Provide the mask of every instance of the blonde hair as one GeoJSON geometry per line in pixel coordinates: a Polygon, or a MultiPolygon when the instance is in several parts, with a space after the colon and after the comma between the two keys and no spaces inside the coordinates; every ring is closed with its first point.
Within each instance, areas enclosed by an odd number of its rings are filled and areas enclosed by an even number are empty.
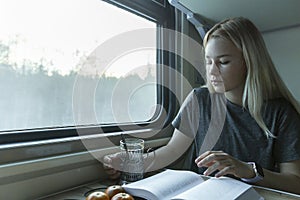
{"type": "MultiPolygon", "coordinates": [[[[203,41],[204,48],[209,40],[214,37],[219,37],[231,41],[242,53],[247,70],[247,74],[245,82],[243,97],[243,107],[247,108],[252,116],[268,137],[274,137],[274,135],[270,132],[262,118],[262,108],[264,101],[275,98],[282,97],[291,103],[298,113],[300,113],[300,108],[298,103],[292,95],[280,77],[267,50],[265,43],[261,34],[254,24],[248,19],[241,17],[227,19],[215,25],[206,35],[203,41]]],[[[213,88],[209,82],[206,83],[210,91],[213,91],[213,88]]]]}

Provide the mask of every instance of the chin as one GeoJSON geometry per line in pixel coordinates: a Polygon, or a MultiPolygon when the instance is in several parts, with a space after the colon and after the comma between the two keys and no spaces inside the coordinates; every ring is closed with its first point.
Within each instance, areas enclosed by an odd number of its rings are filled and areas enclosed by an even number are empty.
{"type": "Polygon", "coordinates": [[[218,93],[225,93],[225,88],[223,87],[214,87],[215,92],[218,93]]]}

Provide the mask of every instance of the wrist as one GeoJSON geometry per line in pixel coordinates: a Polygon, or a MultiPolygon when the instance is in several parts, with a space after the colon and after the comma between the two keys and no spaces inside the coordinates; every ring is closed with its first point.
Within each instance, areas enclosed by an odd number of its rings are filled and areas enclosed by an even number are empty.
{"type": "Polygon", "coordinates": [[[151,152],[148,152],[143,155],[144,163],[144,171],[147,172],[151,171],[153,170],[153,166],[155,161],[155,151],[151,152]]]}
{"type": "Polygon", "coordinates": [[[252,170],[251,170],[252,172],[250,176],[248,177],[250,178],[241,178],[241,180],[246,182],[249,183],[254,183],[259,181],[263,179],[264,178],[264,174],[263,169],[258,163],[254,162],[248,162],[249,166],[251,166],[252,170]]]}
{"type": "Polygon", "coordinates": [[[250,179],[255,177],[256,175],[256,174],[253,168],[253,164],[248,162],[246,162],[247,169],[246,172],[247,172],[244,177],[241,177],[245,179],[250,179]]]}

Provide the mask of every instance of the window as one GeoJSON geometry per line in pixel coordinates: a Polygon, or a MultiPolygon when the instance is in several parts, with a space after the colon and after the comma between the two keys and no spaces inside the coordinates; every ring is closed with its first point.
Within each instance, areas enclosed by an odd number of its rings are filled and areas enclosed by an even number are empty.
{"type": "MultiPolygon", "coordinates": [[[[156,48],[150,49],[134,49],[130,52],[126,52],[114,60],[108,61],[98,56],[93,58],[93,52],[109,39],[112,43],[114,38],[136,29],[149,28],[155,30],[158,25],[154,22],[102,1],[96,0],[66,0],[62,1],[58,0],[38,1],[39,0],[17,1],[8,0],[1,4],[0,18],[2,26],[0,36],[1,58],[0,62],[1,90],[0,107],[2,112],[0,130],[13,130],[52,127],[74,126],[74,116],[82,125],[110,123],[120,123],[136,121],[148,121],[153,115],[153,106],[157,104],[156,89],[156,71],[155,67],[156,59],[156,48]],[[74,88],[75,81],[84,79],[84,86],[92,84],[92,96],[84,96],[89,88],[74,88]],[[91,59],[99,59],[100,65],[104,63],[110,66],[95,66],[96,60],[93,64],[96,69],[89,70],[84,68],[91,59]],[[96,121],[90,117],[86,107],[93,107],[96,121]],[[72,105],[81,108],[75,113],[72,105]],[[95,97],[92,101],[85,99],[95,97]],[[74,100],[79,105],[73,105],[74,100]],[[75,97],[73,88],[77,92],[75,97]],[[93,105],[85,105],[90,102],[93,105]]],[[[156,35],[152,34],[153,48],[156,44],[156,35]]],[[[115,51],[114,46],[106,51],[115,51]]]]}
{"type": "Polygon", "coordinates": [[[0,13],[0,22],[2,26],[0,33],[0,108],[1,112],[0,121],[0,131],[9,131],[57,128],[79,126],[125,124],[149,122],[154,118],[161,93],[157,84],[159,72],[156,65],[161,59],[157,49],[158,39],[157,33],[160,27],[165,26],[166,12],[157,12],[156,7],[165,8],[164,1],[151,2],[129,1],[69,0],[48,0],[44,1],[34,0],[21,1],[15,0],[1,0],[0,13]],[[146,38],[148,46],[131,46],[126,44],[136,44],[142,38],[139,34],[144,31],[149,34],[146,38]],[[103,52],[107,56],[102,57],[98,52],[103,52]]]}

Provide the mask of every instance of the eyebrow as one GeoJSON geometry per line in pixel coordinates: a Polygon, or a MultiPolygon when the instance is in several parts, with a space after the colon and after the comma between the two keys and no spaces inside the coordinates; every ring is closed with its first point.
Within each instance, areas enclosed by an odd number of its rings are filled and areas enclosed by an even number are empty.
{"type": "MultiPolygon", "coordinates": [[[[231,57],[233,55],[227,54],[223,54],[218,56],[217,57],[217,58],[226,57],[231,57]]],[[[211,57],[206,55],[205,58],[209,58],[211,57]]]]}

